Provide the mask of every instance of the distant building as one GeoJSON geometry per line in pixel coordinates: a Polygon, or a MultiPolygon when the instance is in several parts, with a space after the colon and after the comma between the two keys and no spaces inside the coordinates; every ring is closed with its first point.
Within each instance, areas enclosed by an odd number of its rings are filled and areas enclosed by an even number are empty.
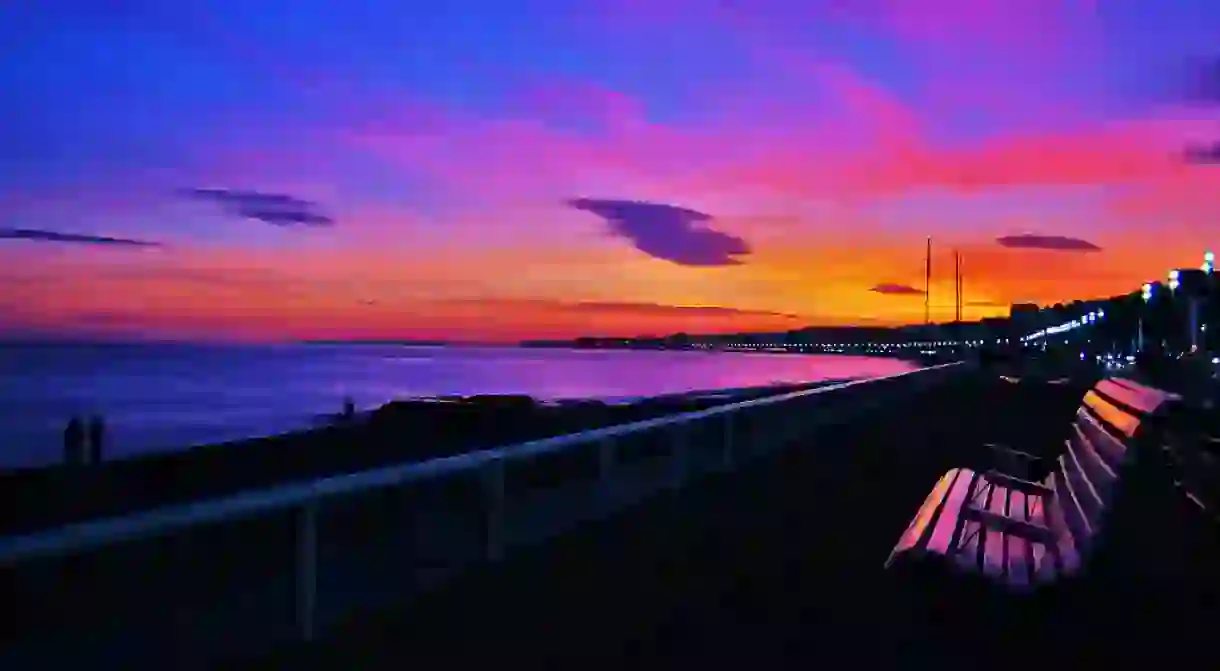
{"type": "Polygon", "coordinates": [[[1042,311],[1038,304],[1028,303],[1013,303],[1010,307],[1010,326],[1012,335],[1017,337],[1041,329],[1042,311]]]}
{"type": "Polygon", "coordinates": [[[1027,318],[1032,315],[1035,316],[1041,311],[1037,304],[1029,303],[1013,303],[1010,307],[1010,318],[1016,320],[1019,318],[1027,318]]]}
{"type": "Polygon", "coordinates": [[[1180,289],[1187,293],[1196,294],[1202,293],[1209,283],[1207,273],[1200,269],[1190,268],[1178,269],[1178,278],[1180,289]]]}

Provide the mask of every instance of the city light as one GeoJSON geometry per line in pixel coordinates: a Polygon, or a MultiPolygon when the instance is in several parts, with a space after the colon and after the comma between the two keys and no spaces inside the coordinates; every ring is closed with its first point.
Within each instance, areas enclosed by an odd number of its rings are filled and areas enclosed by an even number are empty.
{"type": "Polygon", "coordinates": [[[1029,342],[1041,339],[1049,336],[1067,332],[1084,326],[1092,324],[1104,317],[1104,311],[1098,310],[1089,313],[1078,319],[1073,319],[1055,326],[1042,329],[1021,338],[1021,342],[1029,342]]]}
{"type": "Polygon", "coordinates": [[[1206,273],[1211,274],[1214,269],[1215,257],[1213,252],[1207,251],[1204,255],[1204,261],[1201,268],[1206,273]]]}
{"type": "Polygon", "coordinates": [[[1153,296],[1153,285],[1150,283],[1145,283],[1142,288],[1142,297],[1145,302],[1150,302],[1153,296]]]}
{"type": "Polygon", "coordinates": [[[1176,291],[1180,285],[1180,274],[1178,270],[1170,270],[1168,274],[1169,285],[1170,291],[1176,291]]]}

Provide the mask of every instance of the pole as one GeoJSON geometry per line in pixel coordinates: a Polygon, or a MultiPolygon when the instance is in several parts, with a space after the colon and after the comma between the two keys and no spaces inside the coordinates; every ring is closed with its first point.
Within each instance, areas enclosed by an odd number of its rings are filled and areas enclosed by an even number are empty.
{"type": "Polygon", "coordinates": [[[1137,336],[1137,352],[1142,352],[1144,348],[1144,322],[1142,314],[1139,317],[1137,336]]]}
{"type": "Polygon", "coordinates": [[[925,270],[925,325],[930,325],[930,282],[932,270],[931,251],[932,253],[932,238],[929,236],[926,241],[925,270]]]}
{"type": "Polygon", "coordinates": [[[1198,321],[1198,299],[1193,295],[1188,298],[1188,318],[1190,333],[1190,352],[1193,353],[1198,350],[1198,336],[1199,332],[1198,321]]]}
{"type": "Polygon", "coordinates": [[[953,290],[958,298],[954,301],[953,312],[955,320],[961,323],[961,252],[954,250],[953,257],[953,290]]]}

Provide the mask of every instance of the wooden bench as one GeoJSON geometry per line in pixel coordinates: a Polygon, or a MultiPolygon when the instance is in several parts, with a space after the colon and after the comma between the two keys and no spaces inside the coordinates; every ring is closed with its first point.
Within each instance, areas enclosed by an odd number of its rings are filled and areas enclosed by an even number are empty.
{"type": "Polygon", "coordinates": [[[887,568],[914,562],[935,562],[957,571],[979,575],[1012,590],[1024,590],[1040,583],[1049,583],[1079,572],[1096,546],[1107,522],[1107,514],[1157,421],[1177,396],[1124,380],[1103,380],[1085,394],[1064,449],[1040,481],[1034,482],[994,469],[982,473],[966,468],[953,468],[939,480],[897,543],[886,563],[887,568]]]}

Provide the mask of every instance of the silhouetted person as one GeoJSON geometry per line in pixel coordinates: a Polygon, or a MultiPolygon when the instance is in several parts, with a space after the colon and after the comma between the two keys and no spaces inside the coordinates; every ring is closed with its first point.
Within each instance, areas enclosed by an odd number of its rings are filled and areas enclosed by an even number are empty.
{"type": "Polygon", "coordinates": [[[90,419],[89,430],[89,463],[92,465],[97,465],[101,463],[104,452],[105,426],[103,418],[99,415],[95,415],[90,419]]]}
{"type": "Polygon", "coordinates": [[[343,420],[350,421],[354,418],[355,410],[354,401],[349,397],[344,399],[343,410],[343,420]]]}
{"type": "Polygon", "coordinates": [[[78,417],[72,417],[65,427],[63,438],[63,456],[65,464],[78,465],[82,463],[84,456],[84,447],[85,435],[83,423],[78,417]]]}

